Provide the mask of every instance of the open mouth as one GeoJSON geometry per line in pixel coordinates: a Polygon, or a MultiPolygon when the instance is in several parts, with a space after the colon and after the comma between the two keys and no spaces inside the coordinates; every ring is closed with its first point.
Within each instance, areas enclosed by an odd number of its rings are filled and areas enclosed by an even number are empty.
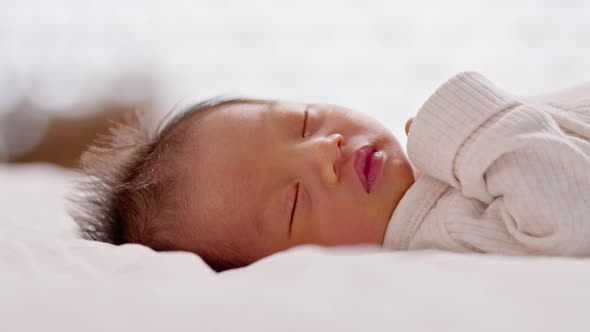
{"type": "Polygon", "coordinates": [[[375,184],[382,165],[383,157],[383,153],[370,145],[366,145],[355,151],[354,166],[355,170],[359,179],[363,185],[367,193],[370,193],[375,184]]]}

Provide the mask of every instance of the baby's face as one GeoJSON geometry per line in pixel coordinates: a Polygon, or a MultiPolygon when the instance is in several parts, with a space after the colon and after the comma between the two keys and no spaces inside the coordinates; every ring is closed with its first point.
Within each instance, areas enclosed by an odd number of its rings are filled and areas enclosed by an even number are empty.
{"type": "Polygon", "coordinates": [[[181,185],[182,194],[187,205],[182,221],[183,229],[176,236],[181,249],[202,253],[235,255],[245,264],[298,244],[316,244],[329,246],[356,244],[381,244],[389,220],[399,201],[414,181],[412,169],[399,143],[389,130],[367,115],[338,106],[273,102],[241,102],[219,106],[193,116],[187,140],[188,152],[179,160],[187,179],[181,185]]]}

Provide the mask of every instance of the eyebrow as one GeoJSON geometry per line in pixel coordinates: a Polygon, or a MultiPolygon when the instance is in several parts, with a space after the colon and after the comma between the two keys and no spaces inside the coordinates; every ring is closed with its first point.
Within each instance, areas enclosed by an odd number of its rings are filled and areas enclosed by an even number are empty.
{"type": "MultiPolygon", "coordinates": [[[[256,224],[259,234],[265,232],[267,222],[265,222],[268,218],[275,220],[276,218],[283,219],[285,214],[289,215],[288,193],[281,192],[282,187],[276,187],[276,181],[271,180],[270,179],[271,185],[270,189],[264,190],[263,195],[265,196],[261,202],[263,204],[262,213],[257,213],[256,224]]],[[[272,101],[267,104],[268,108],[268,111],[262,113],[260,117],[260,131],[265,131],[274,127],[276,127],[277,123],[284,123],[284,117],[279,116],[278,102],[272,101]]]]}
{"type": "MultiPolygon", "coordinates": [[[[290,191],[298,187],[289,186],[288,190],[282,190],[285,189],[284,183],[279,186],[274,186],[271,188],[271,192],[265,200],[267,205],[266,210],[267,208],[272,218],[278,218],[280,222],[283,218],[290,217],[289,222],[289,235],[291,232],[292,224],[297,200],[290,201],[290,191]],[[273,199],[275,197],[278,199],[273,199]]],[[[293,111],[291,109],[285,110],[278,108],[279,102],[273,102],[268,105],[269,107],[268,111],[263,114],[261,118],[262,123],[262,127],[270,126],[271,128],[279,126],[279,131],[283,134],[294,117],[288,115],[293,111]]],[[[263,218],[260,218],[260,223],[259,227],[264,228],[263,218]]],[[[309,106],[305,105],[301,110],[302,113],[309,106]]],[[[299,194],[297,191],[295,200],[299,194]]]]}

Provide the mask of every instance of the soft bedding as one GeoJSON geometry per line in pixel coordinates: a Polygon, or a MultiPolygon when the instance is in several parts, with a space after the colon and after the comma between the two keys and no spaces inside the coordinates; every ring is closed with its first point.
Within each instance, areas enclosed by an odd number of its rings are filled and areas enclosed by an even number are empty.
{"type": "Polygon", "coordinates": [[[135,245],[114,246],[76,239],[73,224],[65,212],[63,196],[67,191],[73,174],[47,165],[25,166],[0,166],[0,322],[4,331],[358,331],[589,331],[590,260],[567,258],[538,258],[467,255],[437,252],[380,252],[378,248],[326,249],[315,247],[300,247],[267,258],[248,267],[216,274],[195,255],[188,253],[157,253],[147,248],[135,245]]]}

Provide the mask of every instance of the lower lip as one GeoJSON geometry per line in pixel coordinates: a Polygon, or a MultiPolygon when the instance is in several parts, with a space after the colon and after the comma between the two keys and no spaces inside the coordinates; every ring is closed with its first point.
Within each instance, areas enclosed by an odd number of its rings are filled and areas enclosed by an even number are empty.
{"type": "Polygon", "coordinates": [[[367,193],[371,192],[382,167],[383,161],[383,153],[375,149],[374,147],[367,145],[357,150],[355,154],[354,167],[357,174],[367,193]]]}

